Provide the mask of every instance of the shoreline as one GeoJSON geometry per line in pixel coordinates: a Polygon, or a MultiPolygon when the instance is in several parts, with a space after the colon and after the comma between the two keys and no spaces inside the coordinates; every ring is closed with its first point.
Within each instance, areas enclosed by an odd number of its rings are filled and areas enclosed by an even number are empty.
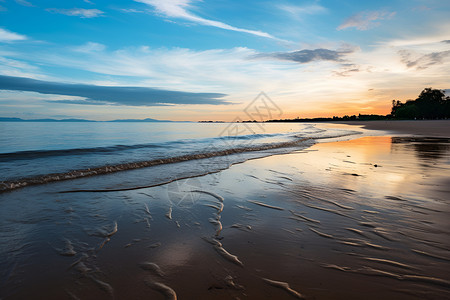
{"type": "Polygon", "coordinates": [[[339,121],[334,124],[341,124],[361,126],[366,129],[371,130],[379,130],[391,132],[393,134],[399,133],[404,134],[408,134],[424,136],[431,137],[443,137],[450,138],[450,120],[375,120],[373,121],[355,121],[347,122],[339,121]]]}
{"type": "Polygon", "coordinates": [[[450,265],[448,234],[449,228],[449,171],[450,143],[445,139],[430,140],[418,138],[412,143],[408,138],[391,135],[367,136],[333,142],[323,142],[290,153],[249,160],[213,174],[179,180],[161,186],[125,191],[59,194],[55,191],[104,187],[117,188],[132,184],[164,169],[156,166],[149,172],[133,177],[129,171],[118,173],[28,187],[0,194],[0,224],[5,232],[1,234],[0,265],[5,271],[1,276],[0,297],[5,300],[38,297],[49,299],[74,298],[86,299],[143,298],[164,299],[164,293],[171,290],[181,299],[225,299],[236,298],[259,299],[291,299],[300,294],[307,298],[330,299],[402,299],[445,298],[450,296],[448,272],[450,265]]]}
{"type": "MultiPolygon", "coordinates": [[[[311,140],[310,138],[305,138],[294,141],[262,146],[255,148],[249,147],[245,148],[235,148],[219,151],[206,153],[185,155],[174,157],[163,158],[145,161],[125,163],[114,165],[110,165],[79,170],[75,170],[63,173],[56,173],[8,181],[0,181],[0,193],[9,191],[24,187],[68,180],[72,180],[89,177],[98,176],[120,172],[154,167],[159,165],[174,164],[195,160],[213,159],[217,157],[230,157],[237,154],[253,152],[257,153],[272,149],[292,147],[311,140]]],[[[161,182],[142,187],[143,188],[166,184],[171,182],[161,182]]],[[[205,175],[211,172],[221,171],[220,170],[212,170],[203,174],[195,175],[198,176],[205,175]]]]}
{"type": "MultiPolygon", "coordinates": [[[[296,141],[264,146],[255,149],[251,148],[234,148],[226,150],[209,153],[186,155],[146,161],[125,163],[120,164],[89,168],[62,173],[55,173],[13,180],[0,181],[0,193],[7,192],[25,187],[67,180],[73,180],[90,177],[113,174],[119,172],[150,168],[160,165],[181,163],[185,161],[194,160],[203,160],[216,157],[230,157],[236,154],[248,152],[259,152],[285,146],[292,146],[308,139],[308,138],[296,141]]],[[[400,120],[388,121],[383,121],[353,121],[349,122],[339,121],[335,122],[311,123],[318,126],[324,125],[332,128],[337,125],[350,125],[347,129],[362,128],[368,130],[369,135],[384,135],[395,136],[399,134],[404,135],[446,138],[450,138],[450,130],[446,130],[446,126],[450,129],[450,120],[428,120],[404,121],[400,120]]],[[[141,187],[149,187],[167,184],[177,179],[171,178],[172,179],[154,183],[150,183],[141,187]]],[[[328,138],[324,140],[316,139],[316,142],[323,143],[333,142],[341,140],[339,136],[335,138],[328,138]]],[[[212,172],[219,172],[227,168],[222,167],[218,169],[193,175],[194,177],[205,175],[212,172]]],[[[356,135],[349,135],[349,139],[356,139],[360,137],[356,135]]],[[[182,178],[191,177],[191,175],[179,177],[182,178]]],[[[287,153],[278,153],[281,155],[287,153]]],[[[140,187],[130,188],[135,189],[140,187]]]]}

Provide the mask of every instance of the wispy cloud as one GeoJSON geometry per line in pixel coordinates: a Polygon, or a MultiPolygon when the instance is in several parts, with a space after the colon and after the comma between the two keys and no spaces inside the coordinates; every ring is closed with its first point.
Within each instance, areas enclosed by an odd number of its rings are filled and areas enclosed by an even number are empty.
{"type": "Polygon", "coordinates": [[[157,12],[167,17],[173,18],[177,18],[186,20],[203,25],[210,26],[233,31],[246,33],[262,37],[274,39],[279,39],[268,33],[262,31],[246,29],[237,27],[218,21],[208,19],[200,17],[190,12],[189,9],[191,5],[192,0],[135,0],[136,2],[140,2],[154,7],[157,12]]]}
{"type": "Polygon", "coordinates": [[[339,70],[333,71],[333,73],[335,76],[342,77],[349,77],[357,73],[362,71],[359,65],[357,65],[349,63],[350,64],[341,64],[342,68],[339,70]]]}
{"type": "Polygon", "coordinates": [[[315,61],[327,61],[342,62],[344,56],[355,51],[352,49],[340,50],[318,49],[313,50],[301,50],[289,52],[283,52],[261,53],[257,54],[251,57],[254,58],[265,58],[281,60],[290,61],[303,64],[308,63],[315,61]]]}
{"type": "Polygon", "coordinates": [[[336,30],[341,30],[354,27],[358,30],[367,30],[371,28],[375,27],[380,24],[374,21],[379,20],[390,19],[395,16],[396,12],[380,11],[363,11],[365,12],[360,12],[350,17],[341,24],[336,30]]]}
{"type": "Polygon", "coordinates": [[[148,11],[142,10],[140,10],[132,8],[119,8],[121,9],[117,9],[125,13],[145,13],[148,11]]]}
{"type": "Polygon", "coordinates": [[[313,15],[318,14],[325,13],[329,10],[328,9],[320,5],[315,3],[316,4],[302,5],[303,6],[297,5],[289,5],[283,4],[276,6],[280,9],[293,15],[294,16],[299,17],[303,15],[313,15]]]}
{"type": "Polygon", "coordinates": [[[87,98],[84,103],[82,99],[75,102],[68,102],[64,99],[62,103],[83,104],[110,104],[132,106],[155,106],[175,104],[208,104],[212,105],[227,104],[231,104],[221,99],[226,94],[216,93],[196,93],[177,91],[165,90],[153,88],[141,87],[107,86],[100,86],[84,84],[75,84],[51,82],[20,77],[4,76],[0,75],[0,90],[9,90],[35,92],[43,94],[75,96],[87,98]]]}
{"type": "Polygon", "coordinates": [[[100,16],[100,15],[104,14],[104,12],[100,10],[96,9],[86,9],[80,8],[64,9],[50,8],[46,10],[49,11],[47,12],[62,14],[70,16],[78,16],[82,18],[92,18],[100,16]]]}
{"type": "Polygon", "coordinates": [[[84,53],[89,53],[98,52],[102,51],[106,49],[106,46],[102,44],[94,42],[89,42],[85,44],[80,46],[78,46],[73,48],[74,51],[84,53]]]}
{"type": "Polygon", "coordinates": [[[35,66],[29,64],[25,62],[17,60],[4,57],[0,55],[0,75],[17,76],[23,76],[35,78],[39,76],[39,69],[35,66]]]}
{"type": "Polygon", "coordinates": [[[15,2],[23,6],[27,6],[30,7],[34,6],[33,4],[28,1],[24,0],[15,0],[15,2]]]}
{"type": "Polygon", "coordinates": [[[450,44],[450,40],[443,40],[442,43],[445,43],[450,44]]]}
{"type": "MultiPolygon", "coordinates": [[[[53,51],[41,50],[38,55],[41,63],[86,71],[106,76],[106,80],[113,80],[117,86],[119,81],[126,85],[151,86],[167,89],[178,89],[201,92],[206,88],[210,91],[219,92],[228,92],[239,86],[251,84],[246,74],[248,72],[261,75],[261,64],[245,59],[257,52],[246,48],[216,49],[197,51],[184,48],[170,48],[130,47],[114,50],[106,48],[102,51],[89,51],[89,48],[96,48],[95,43],[79,45],[81,46],[72,47],[72,51],[54,49],[53,51]],[[121,77],[116,79],[115,76],[121,77]]],[[[27,53],[16,54],[15,58],[27,59],[27,53]]]]}
{"type": "Polygon", "coordinates": [[[5,29],[0,28],[0,42],[11,42],[25,40],[28,38],[24,35],[18,34],[7,30],[5,29]]]}
{"type": "Polygon", "coordinates": [[[450,57],[450,50],[438,52],[434,52],[423,55],[418,55],[420,56],[414,55],[411,51],[405,50],[399,50],[399,54],[401,57],[401,61],[409,68],[415,68],[419,70],[423,70],[433,65],[440,64],[448,57],[450,57]]]}
{"type": "Polygon", "coordinates": [[[446,37],[448,35],[443,35],[437,34],[439,35],[430,35],[422,37],[418,37],[404,38],[396,40],[392,40],[387,42],[383,42],[379,44],[384,45],[391,47],[427,47],[429,46],[434,47],[441,46],[438,44],[443,44],[447,43],[447,41],[441,39],[446,37]]]}
{"type": "MultiPolygon", "coordinates": [[[[337,49],[330,50],[326,49],[304,50],[289,52],[278,52],[262,53],[252,49],[240,47],[225,49],[195,50],[183,48],[165,48],[131,47],[115,50],[107,48],[102,51],[80,52],[87,44],[74,47],[73,51],[61,51],[57,49],[50,51],[35,52],[41,64],[53,65],[63,68],[82,70],[87,75],[78,78],[78,82],[92,82],[96,81],[98,85],[152,86],[168,90],[181,90],[195,92],[209,91],[229,94],[230,101],[238,102],[253,96],[254,90],[259,90],[263,87],[269,93],[277,93],[281,90],[298,90],[298,80],[311,82],[318,78],[325,78],[340,67],[350,54],[353,62],[353,55],[363,55],[350,46],[344,45],[337,49]],[[332,63],[319,63],[325,60],[332,63]]],[[[24,53],[15,57],[25,59],[28,55],[24,53]]]]}

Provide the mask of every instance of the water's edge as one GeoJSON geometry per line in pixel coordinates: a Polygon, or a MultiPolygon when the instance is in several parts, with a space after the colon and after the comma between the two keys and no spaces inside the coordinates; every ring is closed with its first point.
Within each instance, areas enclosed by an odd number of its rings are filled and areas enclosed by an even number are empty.
{"type": "MultiPolygon", "coordinates": [[[[357,138],[361,132],[351,131],[347,131],[338,134],[336,133],[328,135],[307,137],[301,136],[296,137],[292,141],[273,143],[251,146],[233,148],[208,152],[188,154],[164,158],[160,158],[135,162],[122,163],[83,169],[73,170],[66,172],[53,173],[0,181],[0,193],[6,192],[29,186],[45,184],[55,182],[108,174],[151,167],[155,166],[215,158],[216,157],[227,157],[228,161],[224,165],[216,166],[213,169],[207,168],[193,174],[182,176],[183,178],[196,177],[220,171],[228,168],[235,163],[241,163],[250,159],[261,158],[276,154],[286,154],[296,150],[303,149],[311,146],[319,140],[325,140],[329,138],[330,142],[343,137],[357,138]],[[234,158],[239,154],[248,155],[252,154],[253,156],[234,158]],[[277,153],[272,152],[268,153],[269,150],[280,150],[277,153]]],[[[154,182],[142,187],[147,187],[156,186],[169,183],[166,179],[159,182],[154,182]]],[[[124,188],[124,190],[131,189],[136,189],[141,187],[124,188]]],[[[180,178],[170,180],[179,180],[180,178]]]]}

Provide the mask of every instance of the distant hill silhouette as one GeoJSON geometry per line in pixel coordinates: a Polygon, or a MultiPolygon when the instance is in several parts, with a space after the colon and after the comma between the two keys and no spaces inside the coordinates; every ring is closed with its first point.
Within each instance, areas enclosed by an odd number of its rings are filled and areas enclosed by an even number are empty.
{"type": "Polygon", "coordinates": [[[60,120],[54,119],[29,119],[14,118],[4,117],[0,117],[0,121],[3,122],[95,122],[95,121],[80,119],[64,119],[60,120]]]}
{"type": "Polygon", "coordinates": [[[97,121],[81,119],[60,119],[62,120],[54,119],[31,119],[27,120],[27,119],[16,118],[4,117],[0,117],[0,122],[125,122],[176,122],[178,121],[162,120],[158,120],[149,118],[143,119],[123,119],[108,121],[97,121]]]}

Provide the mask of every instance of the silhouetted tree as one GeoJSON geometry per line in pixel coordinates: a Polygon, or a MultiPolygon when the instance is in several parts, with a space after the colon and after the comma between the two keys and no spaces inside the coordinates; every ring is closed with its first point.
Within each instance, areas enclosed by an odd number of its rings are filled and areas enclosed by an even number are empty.
{"type": "Polygon", "coordinates": [[[450,97],[445,97],[445,91],[431,88],[425,88],[420,94],[416,100],[409,100],[403,103],[397,100],[393,100],[391,114],[394,118],[403,119],[433,119],[450,118],[450,97]]]}
{"type": "Polygon", "coordinates": [[[397,109],[396,112],[396,118],[405,119],[414,119],[418,117],[419,115],[419,111],[418,107],[414,104],[405,104],[397,109]]]}
{"type": "Polygon", "coordinates": [[[392,100],[392,107],[391,114],[392,116],[396,116],[396,113],[399,108],[405,104],[400,103],[402,102],[398,100],[392,100]]]}

